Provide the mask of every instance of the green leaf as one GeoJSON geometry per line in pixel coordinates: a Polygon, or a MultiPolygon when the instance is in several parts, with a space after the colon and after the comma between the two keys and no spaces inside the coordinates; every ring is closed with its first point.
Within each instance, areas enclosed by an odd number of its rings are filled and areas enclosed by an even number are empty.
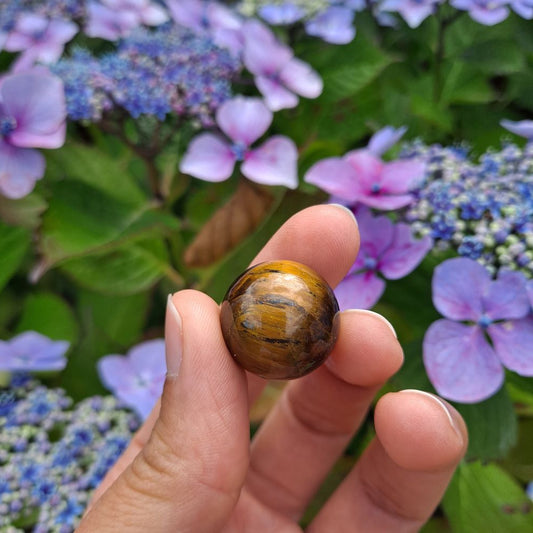
{"type": "Polygon", "coordinates": [[[506,454],[517,441],[517,419],[515,411],[506,389],[502,387],[498,393],[486,400],[475,404],[454,404],[455,408],[461,413],[467,425],[469,433],[469,445],[467,455],[467,459],[480,459],[485,460],[501,458],[506,454]]]}
{"type": "Polygon", "coordinates": [[[62,265],[62,270],[74,278],[79,285],[91,290],[102,292],[113,295],[128,295],[144,291],[150,288],[164,275],[168,268],[168,254],[162,241],[155,238],[149,241],[142,241],[125,245],[106,253],[98,253],[81,258],[70,260],[62,265]]]}
{"type": "Polygon", "coordinates": [[[38,227],[41,221],[41,216],[47,206],[46,201],[35,192],[20,199],[9,199],[0,195],[0,218],[9,224],[26,228],[31,229],[38,227]]]}
{"type": "Polygon", "coordinates": [[[493,93],[485,77],[479,74],[475,69],[461,61],[456,61],[447,67],[444,77],[444,84],[441,95],[441,100],[448,103],[469,103],[467,104],[486,103],[492,101],[493,97],[493,93]]]}
{"type": "Polygon", "coordinates": [[[462,55],[462,59],[473,68],[486,73],[503,75],[521,72],[526,66],[524,54],[515,40],[507,38],[508,39],[498,39],[482,42],[477,42],[465,50],[462,55]]]}
{"type": "Polygon", "coordinates": [[[17,333],[30,330],[36,331],[56,340],[66,340],[74,344],[78,337],[78,324],[76,318],[69,305],[61,298],[54,294],[46,292],[41,292],[30,295],[25,301],[22,313],[16,328],[17,333]]]}
{"type": "Polygon", "coordinates": [[[20,266],[29,247],[31,242],[31,238],[30,234],[26,229],[19,227],[15,227],[9,226],[0,222],[0,291],[14,274],[20,266]]]}
{"type": "Polygon", "coordinates": [[[483,464],[479,462],[461,464],[458,468],[443,501],[444,510],[455,533],[490,532],[520,532],[533,531],[533,519],[532,506],[524,491],[508,474],[495,464],[483,464]]]}

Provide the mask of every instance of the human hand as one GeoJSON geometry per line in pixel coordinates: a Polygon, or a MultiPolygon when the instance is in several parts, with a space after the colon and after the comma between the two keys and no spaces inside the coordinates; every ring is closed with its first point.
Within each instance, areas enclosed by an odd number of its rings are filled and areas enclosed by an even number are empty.
{"type": "MultiPolygon", "coordinates": [[[[244,371],[235,363],[225,347],[219,323],[219,306],[207,295],[187,289],[169,297],[165,330],[168,373],[162,398],[97,491],[77,532],[266,532],[287,533],[301,531],[298,522],[314,494],[361,424],[378,389],[400,368],[404,355],[391,326],[380,316],[368,311],[356,310],[341,312],[339,338],[327,362],[308,376],[290,382],[250,444],[248,410],[265,385],[265,381],[244,371]]],[[[306,529],[310,532],[417,532],[438,504],[467,445],[466,428],[458,412],[437,397],[416,391],[385,394],[376,404],[374,416],[376,436],[352,470],[306,529]]],[[[342,279],[354,261],[360,239],[351,213],[337,206],[316,206],[297,213],[276,233],[253,262],[286,258],[309,265],[334,286],[342,279]]]]}

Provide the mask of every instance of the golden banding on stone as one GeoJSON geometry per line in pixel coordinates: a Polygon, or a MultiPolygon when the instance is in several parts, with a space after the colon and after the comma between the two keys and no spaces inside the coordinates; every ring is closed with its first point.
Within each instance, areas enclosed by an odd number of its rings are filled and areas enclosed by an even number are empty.
{"type": "Polygon", "coordinates": [[[334,346],[338,332],[338,304],[333,292],[325,280],[310,268],[297,262],[282,260],[258,264],[245,271],[230,287],[221,306],[221,323],[224,339],[231,354],[243,368],[266,379],[291,379],[300,377],[312,371],[324,362],[334,346]]]}

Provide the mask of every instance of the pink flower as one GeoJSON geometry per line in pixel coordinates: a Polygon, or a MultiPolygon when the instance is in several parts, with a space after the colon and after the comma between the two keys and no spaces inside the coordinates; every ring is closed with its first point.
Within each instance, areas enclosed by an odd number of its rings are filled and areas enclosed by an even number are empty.
{"type": "Polygon", "coordinates": [[[322,78],[306,63],[293,57],[293,50],[279,42],[271,31],[264,25],[256,20],[248,20],[243,27],[244,43],[243,60],[246,67],[254,76],[255,82],[257,87],[264,97],[266,105],[273,111],[294,107],[299,103],[298,95],[308,98],[316,98],[321,94],[323,87],[322,78]]]}
{"type": "Polygon", "coordinates": [[[296,188],[298,184],[297,173],[297,149],[293,141],[286,137],[279,135],[271,137],[258,148],[251,150],[250,145],[266,132],[272,121],[272,113],[260,99],[239,96],[222,104],[218,109],[216,115],[216,122],[229,139],[210,133],[202,133],[192,140],[180,164],[180,171],[207,181],[216,182],[227,180],[232,175],[236,161],[242,161],[240,170],[244,176],[258,183],[270,185],[284,185],[290,188],[296,188]]]}

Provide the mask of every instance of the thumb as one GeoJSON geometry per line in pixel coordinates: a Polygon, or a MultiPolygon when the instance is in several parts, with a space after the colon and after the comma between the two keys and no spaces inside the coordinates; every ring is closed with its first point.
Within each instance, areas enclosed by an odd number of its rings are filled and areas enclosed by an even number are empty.
{"type": "Polygon", "coordinates": [[[237,503],[248,465],[249,436],[248,405],[245,373],[233,361],[227,351],[221,334],[218,305],[209,297],[197,291],[184,290],[168,298],[165,329],[167,365],[167,376],[161,400],[161,410],[148,442],[138,455],[96,503],[82,521],[78,533],[116,531],[135,532],[216,531],[221,529],[237,503]]]}

